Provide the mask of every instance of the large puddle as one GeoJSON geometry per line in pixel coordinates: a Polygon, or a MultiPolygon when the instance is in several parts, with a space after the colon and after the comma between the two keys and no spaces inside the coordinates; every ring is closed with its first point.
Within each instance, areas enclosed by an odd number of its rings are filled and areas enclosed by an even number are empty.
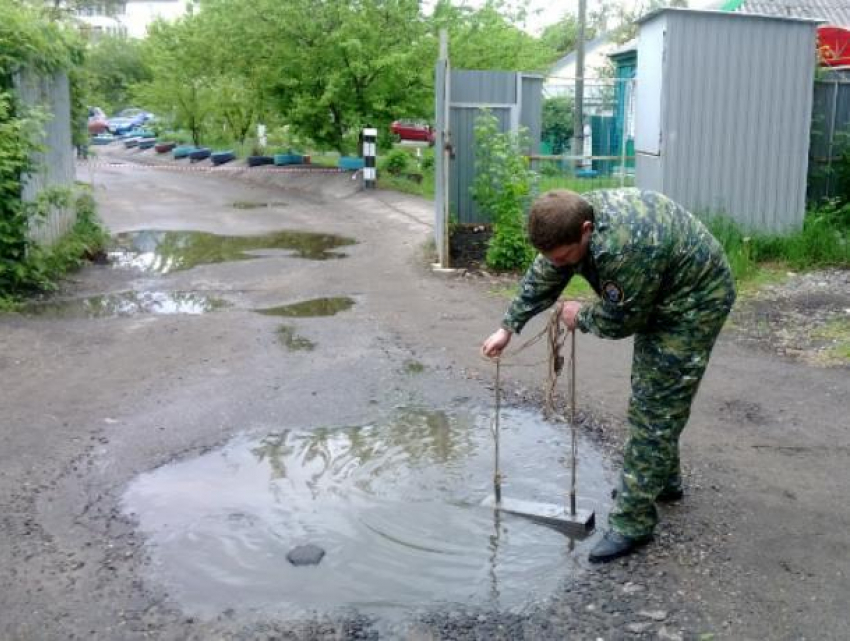
{"type": "MultiPolygon", "coordinates": [[[[124,494],[124,512],[136,518],[148,541],[154,576],[188,612],[211,617],[227,609],[268,610],[293,616],[317,611],[330,612],[353,607],[360,611],[384,615],[449,604],[505,608],[522,607],[550,594],[564,579],[575,573],[588,543],[569,539],[563,533],[515,516],[499,515],[479,505],[492,490],[493,446],[489,416],[402,408],[388,421],[365,426],[304,431],[287,430],[256,440],[241,436],[219,449],[189,460],[169,464],[137,478],[124,494]],[[320,546],[327,553],[318,565],[295,567],[287,561],[287,552],[305,543],[320,546]]],[[[563,504],[568,487],[569,432],[565,426],[545,423],[534,413],[509,409],[502,416],[503,497],[563,504]]],[[[594,506],[599,520],[605,518],[612,476],[597,452],[585,443],[580,448],[579,505],[594,506]]]]}
{"type": "Polygon", "coordinates": [[[228,303],[222,299],[191,292],[126,291],[122,292],[75,299],[53,300],[41,303],[31,303],[20,310],[23,315],[57,319],[100,318],[126,317],[141,314],[154,314],[161,315],[184,314],[196,315],[211,312],[227,307],[228,303]]]}
{"type": "Polygon", "coordinates": [[[191,268],[200,265],[250,259],[269,254],[276,250],[284,250],[298,257],[315,260],[339,259],[346,255],[331,250],[356,243],[354,239],[329,234],[289,231],[253,236],[225,236],[193,231],[167,231],[147,230],[117,234],[113,239],[113,246],[108,254],[114,264],[162,274],[191,268]]]}

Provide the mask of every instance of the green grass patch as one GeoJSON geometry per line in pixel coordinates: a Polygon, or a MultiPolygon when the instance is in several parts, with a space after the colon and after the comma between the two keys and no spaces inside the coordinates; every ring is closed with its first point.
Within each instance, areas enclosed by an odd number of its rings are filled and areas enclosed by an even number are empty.
{"type": "Polygon", "coordinates": [[[434,199],[434,179],[433,172],[426,172],[422,174],[422,181],[418,182],[410,179],[402,175],[393,175],[386,172],[381,172],[378,178],[378,188],[381,189],[397,191],[418,196],[429,199],[434,199]]]}
{"type": "Polygon", "coordinates": [[[811,209],[806,215],[802,229],[786,234],[769,234],[758,232],[748,232],[729,218],[718,216],[711,216],[704,219],[711,232],[724,247],[734,275],[741,289],[746,291],[754,285],[781,280],[780,272],[791,269],[801,271],[827,267],[850,268],[850,204],[841,207],[833,202],[811,209]]]}
{"type": "Polygon", "coordinates": [[[541,193],[555,189],[566,189],[578,193],[582,193],[594,190],[624,187],[630,187],[634,185],[634,179],[631,177],[626,177],[622,184],[619,177],[577,178],[573,176],[563,175],[552,176],[542,175],[539,181],[538,186],[539,192],[541,193]]]}
{"type": "Polygon", "coordinates": [[[830,343],[830,345],[820,355],[819,359],[827,363],[850,363],[850,318],[838,318],[829,321],[812,332],[812,338],[830,343]]]}
{"type": "MultiPolygon", "coordinates": [[[[562,299],[567,299],[583,301],[587,300],[591,300],[595,297],[595,293],[587,281],[582,276],[577,276],[572,278],[569,284],[560,297],[562,299]]],[[[509,285],[501,285],[488,290],[490,295],[508,300],[513,300],[519,292],[519,284],[511,284],[509,285]]]]}

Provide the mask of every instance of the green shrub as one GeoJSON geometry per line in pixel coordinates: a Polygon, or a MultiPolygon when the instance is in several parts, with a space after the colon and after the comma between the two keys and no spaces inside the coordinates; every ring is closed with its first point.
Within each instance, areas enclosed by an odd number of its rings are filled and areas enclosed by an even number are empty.
{"type": "Polygon", "coordinates": [[[402,150],[394,149],[387,154],[382,160],[380,164],[381,169],[394,175],[398,175],[402,173],[407,169],[410,157],[408,153],[402,150]]]}
{"type": "Polygon", "coordinates": [[[420,162],[420,167],[423,172],[432,171],[435,166],[435,158],[433,149],[430,148],[424,151],[420,162]]]}
{"type": "Polygon", "coordinates": [[[476,121],[475,129],[476,149],[476,176],[472,189],[473,196],[482,211],[489,216],[493,224],[493,233],[486,256],[487,265],[496,270],[516,270],[526,268],[534,258],[535,252],[528,241],[525,226],[525,215],[536,188],[537,175],[529,168],[528,160],[522,153],[524,134],[516,135],[500,132],[498,120],[486,110],[476,121]]]}

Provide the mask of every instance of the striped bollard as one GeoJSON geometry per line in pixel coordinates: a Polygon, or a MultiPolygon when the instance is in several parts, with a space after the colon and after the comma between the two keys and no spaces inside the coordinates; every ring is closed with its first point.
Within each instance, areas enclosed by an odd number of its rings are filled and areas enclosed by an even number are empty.
{"type": "Polygon", "coordinates": [[[363,175],[365,189],[374,189],[376,186],[377,175],[376,170],[377,140],[378,130],[374,128],[367,128],[363,130],[363,146],[364,166],[363,175]]]}

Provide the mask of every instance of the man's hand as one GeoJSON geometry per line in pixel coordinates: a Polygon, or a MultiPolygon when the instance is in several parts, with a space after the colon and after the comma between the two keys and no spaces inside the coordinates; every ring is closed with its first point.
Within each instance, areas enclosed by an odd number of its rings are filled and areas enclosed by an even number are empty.
{"type": "Polygon", "coordinates": [[[579,301],[565,301],[562,303],[561,316],[561,320],[566,326],[568,330],[573,331],[576,329],[577,323],[577,316],[583,306],[579,301]]]}
{"type": "Polygon", "coordinates": [[[492,358],[499,357],[504,349],[511,340],[512,333],[506,329],[501,328],[488,337],[482,345],[482,353],[485,357],[492,358]]]}

